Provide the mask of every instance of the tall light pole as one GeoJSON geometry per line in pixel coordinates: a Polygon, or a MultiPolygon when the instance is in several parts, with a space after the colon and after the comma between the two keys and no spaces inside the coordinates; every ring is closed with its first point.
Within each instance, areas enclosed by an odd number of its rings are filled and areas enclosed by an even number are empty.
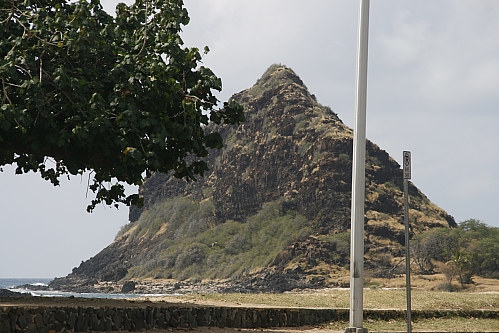
{"type": "Polygon", "coordinates": [[[345,329],[345,333],[366,333],[367,329],[363,328],[363,294],[364,272],[364,214],[365,192],[365,158],[366,136],[366,107],[367,85],[368,42],[369,20],[369,0],[360,0],[358,42],[355,117],[353,145],[351,223],[351,242],[350,265],[350,312],[349,327],[345,329]]]}

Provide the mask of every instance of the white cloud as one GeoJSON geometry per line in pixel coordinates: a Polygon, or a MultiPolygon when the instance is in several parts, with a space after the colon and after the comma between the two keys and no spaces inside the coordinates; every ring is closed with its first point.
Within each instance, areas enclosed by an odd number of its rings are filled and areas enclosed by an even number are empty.
{"type": "Polygon", "coordinates": [[[499,14],[499,2],[437,1],[435,6],[420,6],[420,1],[407,7],[400,4],[391,17],[381,24],[377,34],[374,26],[371,60],[381,81],[380,88],[375,88],[376,93],[383,94],[383,88],[388,88],[390,92],[395,92],[399,99],[416,108],[429,105],[452,113],[462,112],[477,104],[477,99],[482,104],[497,103],[499,94],[499,22],[493,13],[499,14]]]}
{"type": "Polygon", "coordinates": [[[378,47],[382,48],[382,52],[383,59],[387,66],[396,67],[411,65],[418,63],[430,47],[428,37],[430,34],[428,24],[423,21],[410,22],[410,12],[405,10],[396,13],[391,29],[388,31],[382,31],[374,42],[380,44],[378,47]]]}

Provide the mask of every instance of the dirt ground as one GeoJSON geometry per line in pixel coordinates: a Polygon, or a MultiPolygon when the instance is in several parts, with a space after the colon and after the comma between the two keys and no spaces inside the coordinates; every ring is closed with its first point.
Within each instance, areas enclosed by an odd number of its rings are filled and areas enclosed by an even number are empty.
{"type": "MultiPolygon", "coordinates": [[[[319,327],[303,326],[304,327],[292,328],[265,328],[251,329],[229,328],[203,327],[199,327],[195,329],[173,329],[168,331],[174,333],[192,332],[209,333],[236,333],[240,332],[245,333],[270,332],[277,333],[343,333],[343,331],[334,331],[319,327]]],[[[143,332],[147,333],[153,333],[166,332],[163,330],[151,330],[143,332]]],[[[118,333],[130,333],[127,331],[117,332],[118,333]]]]}
{"type": "Polygon", "coordinates": [[[11,306],[22,307],[36,307],[40,306],[53,307],[57,306],[58,307],[141,307],[149,305],[147,301],[143,302],[140,302],[132,300],[108,299],[82,298],[58,297],[2,297],[0,300],[0,307],[7,307],[11,306]]]}
{"type": "MultiPolygon", "coordinates": [[[[413,274],[411,277],[411,287],[414,289],[433,291],[438,291],[440,285],[447,281],[443,274],[423,275],[413,274]]],[[[499,292],[499,280],[479,277],[472,277],[474,284],[466,285],[465,292],[499,292]]],[[[369,279],[368,276],[366,280],[377,285],[377,287],[390,288],[405,288],[406,282],[405,274],[402,276],[390,279],[369,279]]],[[[459,283],[453,278],[452,285],[459,289],[459,283]]]]}

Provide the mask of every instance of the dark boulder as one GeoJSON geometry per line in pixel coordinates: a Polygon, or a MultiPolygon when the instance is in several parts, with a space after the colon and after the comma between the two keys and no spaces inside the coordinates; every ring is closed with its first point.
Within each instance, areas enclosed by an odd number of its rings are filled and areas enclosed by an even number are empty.
{"type": "Polygon", "coordinates": [[[136,286],[136,283],[132,281],[126,281],[123,285],[121,289],[121,292],[124,293],[129,293],[135,290],[136,286]]]}

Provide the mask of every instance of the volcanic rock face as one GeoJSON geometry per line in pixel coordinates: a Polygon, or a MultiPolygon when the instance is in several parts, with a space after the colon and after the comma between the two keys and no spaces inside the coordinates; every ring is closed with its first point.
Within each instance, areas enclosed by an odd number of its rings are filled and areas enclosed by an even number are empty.
{"type": "MultiPolygon", "coordinates": [[[[225,146],[221,151],[214,151],[210,156],[212,172],[196,184],[189,184],[168,175],[156,174],[141,187],[140,192],[146,199],[146,207],[162,199],[179,195],[199,195],[201,189],[212,187],[217,223],[222,223],[229,219],[242,220],[256,213],[264,203],[284,199],[309,219],[318,222],[317,229],[320,233],[329,233],[333,230],[349,230],[350,219],[352,142],[353,133],[332,110],[317,103],[314,96],[310,94],[301,79],[289,68],[273,64],[253,87],[232,97],[244,106],[247,120],[242,126],[215,128],[223,133],[225,146]]],[[[391,238],[399,234],[379,221],[395,220],[401,222],[403,211],[401,198],[402,172],[398,163],[372,142],[366,141],[366,213],[367,231],[373,230],[381,236],[391,238]]],[[[410,184],[411,208],[420,211],[423,207],[428,211],[424,215],[417,214],[421,219],[414,227],[419,231],[436,225],[455,226],[453,218],[434,205],[415,187],[410,184]]],[[[131,208],[130,221],[136,221],[140,215],[140,210],[131,208]]]]}
{"type": "MultiPolygon", "coordinates": [[[[244,106],[247,122],[238,127],[228,126],[214,126],[207,129],[221,132],[225,144],[223,149],[211,152],[208,158],[210,172],[196,182],[188,183],[165,174],[155,174],[144,182],[139,191],[145,198],[144,209],[131,208],[130,213],[131,226],[116,241],[94,258],[84,263],[67,278],[75,279],[91,277],[102,280],[119,280],[128,274],[128,269],[143,270],[156,254],[165,260],[147,267],[159,272],[156,266],[176,267],[182,252],[165,249],[174,246],[174,241],[198,232],[208,232],[229,221],[248,222],[268,203],[278,202],[282,214],[289,212],[306,219],[309,232],[279,245],[274,259],[266,263],[267,267],[278,267],[283,272],[291,272],[290,267],[296,267],[304,273],[321,263],[329,265],[341,265],[347,262],[348,251],[336,251],[329,238],[347,231],[350,226],[351,170],[353,133],[332,110],[319,104],[297,75],[290,69],[280,65],[272,65],[253,87],[234,95],[234,99],[244,106]],[[139,233],[135,230],[146,228],[143,221],[159,211],[165,201],[185,196],[200,206],[210,205],[210,212],[185,225],[177,223],[176,230],[167,216],[153,231],[139,233]],[[315,235],[312,242],[310,235],[315,235]]],[[[366,187],[365,218],[367,266],[382,255],[388,253],[395,257],[400,256],[403,242],[402,172],[398,163],[376,145],[367,140],[366,149],[366,187]]],[[[409,189],[410,199],[411,229],[412,233],[420,233],[432,227],[451,227],[456,225],[452,217],[430,201],[411,183],[409,189]]],[[[217,253],[219,247],[226,248],[230,242],[217,245],[210,244],[197,236],[198,250],[189,250],[190,256],[200,256],[188,265],[209,265],[210,252],[217,253]]]]}

